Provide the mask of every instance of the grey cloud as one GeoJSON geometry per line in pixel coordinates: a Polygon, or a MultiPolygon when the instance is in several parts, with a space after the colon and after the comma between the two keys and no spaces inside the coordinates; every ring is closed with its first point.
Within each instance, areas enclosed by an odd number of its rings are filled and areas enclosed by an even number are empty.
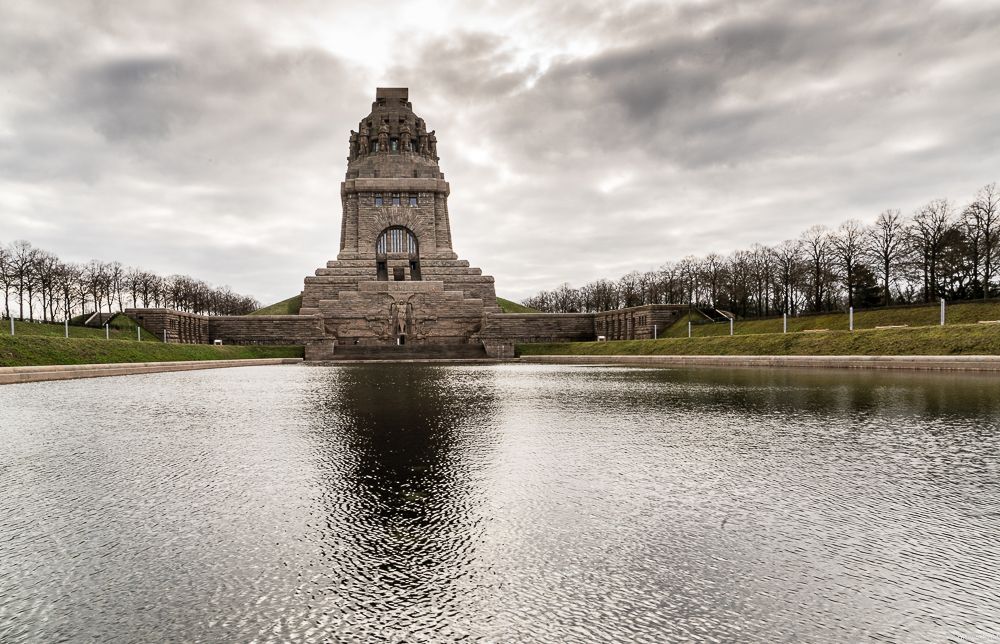
{"type": "Polygon", "coordinates": [[[497,277],[499,293],[520,298],[539,288],[641,270],[680,257],[780,241],[815,223],[834,225],[850,217],[869,219],[885,206],[907,209],[936,196],[963,199],[982,183],[1000,179],[1000,98],[994,88],[1000,73],[1000,11],[992,5],[854,2],[809,4],[775,0],[762,3],[509,3],[456,8],[445,36],[424,37],[426,23],[383,19],[373,12],[368,49],[336,57],[321,35],[357,6],[310,2],[230,4],[221,2],[10,4],[0,10],[0,190],[13,197],[9,211],[0,211],[0,239],[39,233],[35,241],[67,256],[99,255],[170,272],[185,272],[269,299],[281,299],[299,290],[302,276],[337,253],[339,198],[348,131],[366,113],[376,84],[408,84],[415,108],[438,133],[443,168],[452,184],[453,230],[459,252],[497,277]],[[464,28],[467,13],[494,12],[500,27],[464,28]],[[399,54],[386,69],[369,69],[369,55],[386,48],[399,54]],[[28,216],[49,222],[44,235],[21,225],[28,216]]]}

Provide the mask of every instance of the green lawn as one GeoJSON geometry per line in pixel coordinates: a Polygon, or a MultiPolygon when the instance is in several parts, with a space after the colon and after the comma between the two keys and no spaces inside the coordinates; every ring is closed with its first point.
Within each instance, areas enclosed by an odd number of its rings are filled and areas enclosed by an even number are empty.
{"type": "Polygon", "coordinates": [[[1000,325],[959,324],[943,327],[937,326],[897,329],[846,331],[833,331],[814,333],[773,333],[717,337],[665,338],[657,340],[524,344],[517,347],[520,355],[958,355],[1000,355],[1000,325]]]}
{"type": "Polygon", "coordinates": [[[497,296],[497,303],[503,313],[537,313],[537,310],[497,296]]]}
{"type": "Polygon", "coordinates": [[[303,346],[222,346],[175,344],[165,344],[161,342],[143,342],[86,338],[47,337],[42,335],[0,335],[0,366],[17,366],[116,363],[230,359],[303,357],[303,346]]]}
{"type": "Polygon", "coordinates": [[[297,315],[301,309],[302,301],[302,296],[300,294],[277,303],[259,309],[249,315],[297,315]]]}
{"type": "MultiPolygon", "coordinates": [[[[913,327],[939,325],[940,305],[934,304],[925,306],[882,308],[855,312],[855,330],[872,329],[877,326],[906,325],[913,327]]],[[[974,324],[981,320],[1000,320],[1000,301],[981,302],[966,302],[949,304],[946,310],[946,324],[974,324]]],[[[839,313],[788,317],[788,332],[810,330],[849,330],[848,313],[839,313]]],[[[738,335],[753,334],[782,333],[782,317],[765,319],[747,320],[736,319],[733,332],[738,335]]],[[[692,322],[692,336],[697,337],[729,335],[729,323],[706,323],[703,316],[693,312],[690,318],[692,322]]],[[[661,333],[662,337],[687,337],[687,322],[689,318],[685,315],[661,333]]]]}
{"type": "MultiPolygon", "coordinates": [[[[56,337],[64,338],[65,329],[62,323],[46,323],[24,322],[15,321],[15,337],[26,336],[56,337]]],[[[110,327],[110,338],[114,340],[129,341],[137,341],[136,324],[129,318],[122,315],[112,321],[110,327]]],[[[71,325],[69,327],[69,337],[82,339],[86,338],[105,339],[105,329],[71,325]]],[[[10,322],[7,318],[0,321],[0,336],[10,336],[10,322]]],[[[160,342],[159,338],[144,329],[141,335],[142,342],[160,342]]]]}

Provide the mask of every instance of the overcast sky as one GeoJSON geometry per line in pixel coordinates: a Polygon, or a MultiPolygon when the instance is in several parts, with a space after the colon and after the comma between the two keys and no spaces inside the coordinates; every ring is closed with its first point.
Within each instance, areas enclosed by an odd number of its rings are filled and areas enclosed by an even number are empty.
{"type": "Polygon", "coordinates": [[[370,109],[376,86],[408,86],[414,109],[438,135],[442,169],[452,186],[450,208],[456,252],[497,279],[497,294],[519,300],[543,288],[654,268],[665,261],[790,239],[815,222],[835,226],[849,217],[870,221],[887,206],[909,212],[934,197],[966,202],[982,184],[1000,180],[1000,5],[996,2],[737,2],[712,0],[674,3],[580,2],[343,2],[54,2],[4,0],[0,7],[0,243],[24,238],[69,260],[113,259],[166,274],[184,273],[258,297],[265,304],[300,292],[303,277],[337,255],[341,213],[338,187],[345,171],[349,132],[370,109]]]}

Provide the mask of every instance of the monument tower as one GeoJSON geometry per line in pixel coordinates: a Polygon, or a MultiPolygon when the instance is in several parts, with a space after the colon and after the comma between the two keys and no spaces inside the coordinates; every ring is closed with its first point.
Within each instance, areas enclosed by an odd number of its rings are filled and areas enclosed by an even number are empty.
{"type": "Polygon", "coordinates": [[[351,130],[346,178],[341,184],[342,217],[339,256],[305,280],[300,315],[321,315],[326,339],[310,346],[311,358],[318,359],[344,352],[349,347],[416,345],[470,345],[482,349],[478,335],[488,313],[498,312],[493,279],[459,258],[453,250],[448,207],[449,186],[438,164],[436,133],[412,110],[407,88],[378,88],[371,112],[360,121],[357,131],[351,130]]]}
{"type": "Polygon", "coordinates": [[[338,258],[305,279],[301,307],[295,315],[205,316],[165,308],[129,309],[124,313],[165,342],[304,345],[306,360],[444,358],[513,358],[517,344],[535,342],[652,338],[690,308],[686,305],[649,305],[596,313],[500,313],[492,278],[458,257],[453,249],[448,203],[450,189],[438,164],[437,136],[413,111],[406,88],[378,88],[371,111],[350,134],[346,176],[341,185],[342,218],[338,258]]]}

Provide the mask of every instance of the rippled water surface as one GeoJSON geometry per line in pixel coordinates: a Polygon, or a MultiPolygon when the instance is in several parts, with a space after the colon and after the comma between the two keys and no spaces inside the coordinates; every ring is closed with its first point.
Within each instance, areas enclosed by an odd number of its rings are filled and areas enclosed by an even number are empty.
{"type": "Polygon", "coordinates": [[[1000,641],[1000,379],[993,377],[764,370],[655,370],[511,365],[442,367],[394,366],[244,368],[0,387],[0,642],[275,641],[719,642],[1000,641]]]}

